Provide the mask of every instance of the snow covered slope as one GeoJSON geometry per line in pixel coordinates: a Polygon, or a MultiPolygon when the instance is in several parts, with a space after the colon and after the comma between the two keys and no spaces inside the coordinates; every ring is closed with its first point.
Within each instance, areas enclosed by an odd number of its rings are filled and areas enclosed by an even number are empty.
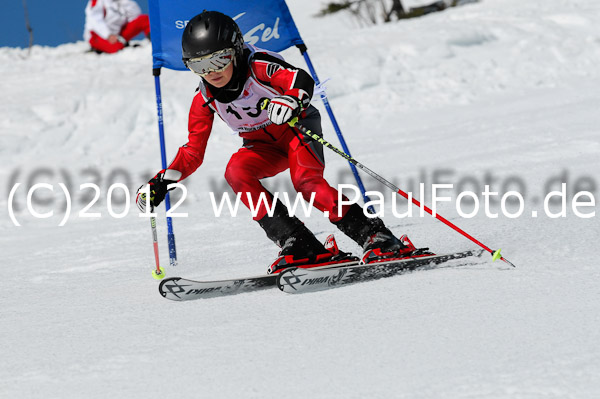
{"type": "MultiPolygon", "coordinates": [[[[516,269],[498,263],[412,274],[323,292],[290,297],[275,290],[179,304],[161,299],[150,273],[153,263],[150,227],[118,188],[112,194],[112,208],[121,218],[110,216],[106,190],[116,182],[126,184],[131,194],[160,168],[150,47],[148,42],[110,57],[87,53],[84,42],[49,48],[35,47],[29,58],[25,50],[0,48],[3,99],[0,114],[0,244],[4,274],[0,294],[1,398],[168,398],[177,396],[239,398],[600,398],[600,274],[596,257],[600,235],[598,216],[580,218],[570,206],[575,192],[590,191],[597,200],[600,165],[600,4],[593,0],[488,0],[410,21],[360,29],[348,17],[313,18],[321,1],[288,1],[321,79],[329,78],[328,94],[351,151],[360,162],[418,196],[417,183],[454,183],[453,201],[439,204],[438,211],[491,248],[501,247],[516,269]],[[482,207],[474,218],[460,217],[454,204],[459,190],[481,192],[486,184],[501,195],[491,204],[497,218],[488,217],[482,207]],[[545,194],[558,188],[567,181],[565,218],[549,218],[543,210],[545,194]],[[501,214],[499,197],[512,189],[524,197],[523,215],[514,219],[501,214]],[[53,184],[54,192],[41,188],[32,200],[37,213],[55,211],[49,219],[34,218],[27,209],[26,189],[37,183],[53,184]],[[78,189],[85,182],[101,187],[100,199],[88,212],[100,212],[102,217],[86,218],[78,214],[93,198],[93,189],[78,189]],[[72,214],[61,228],[67,204],[59,182],[72,194],[72,214]],[[18,182],[12,205],[18,228],[8,214],[9,194],[18,182]]],[[[222,176],[228,158],[242,143],[219,123],[210,140],[204,166],[186,182],[189,194],[179,210],[190,215],[174,221],[180,265],[166,274],[205,279],[261,274],[277,251],[244,209],[237,218],[214,216],[208,191],[221,191],[226,185],[222,176]]],[[[409,234],[415,244],[442,252],[472,248],[473,244],[431,217],[395,218],[391,212],[391,198],[384,188],[365,175],[366,187],[386,193],[384,221],[396,232],[409,234]]],[[[162,78],[168,156],[186,141],[187,114],[197,81],[192,73],[164,71],[162,78]]],[[[327,175],[332,184],[353,182],[342,159],[329,152],[327,175]]],[[[323,240],[333,229],[317,211],[304,222],[323,240]]],[[[162,261],[167,265],[166,228],[162,214],[159,221],[162,261]]],[[[275,190],[286,188],[286,174],[265,183],[275,190]]],[[[283,53],[292,64],[305,65],[295,49],[283,53]]],[[[342,248],[358,252],[356,244],[338,234],[342,248]]],[[[334,132],[325,117],[326,138],[337,144],[334,132]]],[[[596,205],[578,208],[584,215],[599,211],[596,205]]],[[[474,209],[464,200],[464,214],[474,209]]]]}

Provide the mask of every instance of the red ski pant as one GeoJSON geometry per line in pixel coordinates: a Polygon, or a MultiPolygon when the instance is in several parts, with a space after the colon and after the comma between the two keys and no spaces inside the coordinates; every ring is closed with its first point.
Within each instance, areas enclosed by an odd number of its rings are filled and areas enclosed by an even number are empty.
{"type": "MultiPolygon", "coordinates": [[[[121,30],[120,34],[127,42],[139,34],[143,32],[147,36],[150,32],[150,28],[148,15],[142,14],[135,19],[125,24],[121,30]]],[[[90,44],[93,49],[107,53],[114,53],[124,48],[124,44],[118,41],[114,43],[111,43],[107,40],[101,37],[92,31],[91,34],[90,44]]]]}
{"type": "MultiPolygon", "coordinates": [[[[280,138],[273,142],[252,140],[246,141],[245,146],[232,156],[226,168],[225,178],[236,194],[241,192],[241,200],[251,210],[247,193],[249,193],[254,207],[258,204],[261,192],[272,206],[272,194],[261,184],[260,179],[274,176],[289,168],[292,183],[296,191],[302,195],[305,200],[310,201],[311,195],[315,192],[314,206],[322,212],[328,212],[330,221],[335,222],[341,219],[338,213],[338,191],[330,186],[323,177],[324,163],[321,155],[314,148],[315,143],[306,138],[300,139],[290,127],[280,138]]],[[[267,210],[262,201],[254,220],[260,220],[267,214],[267,210]]],[[[346,206],[342,211],[342,216],[348,211],[346,206]]],[[[295,198],[290,198],[290,202],[294,204],[295,198]]]]}

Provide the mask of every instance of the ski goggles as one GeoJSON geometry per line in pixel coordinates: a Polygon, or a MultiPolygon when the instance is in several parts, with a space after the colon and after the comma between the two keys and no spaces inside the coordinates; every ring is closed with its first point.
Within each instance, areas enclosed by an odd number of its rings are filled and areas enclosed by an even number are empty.
{"type": "Polygon", "coordinates": [[[230,65],[234,58],[234,49],[229,48],[227,49],[221,50],[202,57],[190,59],[185,61],[186,67],[203,78],[211,72],[222,72],[230,65]]]}

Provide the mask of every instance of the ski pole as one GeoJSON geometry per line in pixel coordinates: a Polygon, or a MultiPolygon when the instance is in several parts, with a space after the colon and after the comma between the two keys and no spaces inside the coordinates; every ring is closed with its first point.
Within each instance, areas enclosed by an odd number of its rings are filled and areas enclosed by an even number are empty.
{"type": "MultiPolygon", "coordinates": [[[[307,128],[297,123],[299,119],[296,117],[287,123],[292,127],[296,127],[300,132],[338,154],[354,165],[362,170],[366,173],[397,193],[408,200],[409,198],[408,194],[378,174],[373,171],[344,152],[340,150],[325,140],[317,134],[312,132],[307,128]]],[[[462,235],[491,254],[493,261],[500,259],[513,267],[517,267],[501,255],[501,249],[496,250],[492,250],[457,226],[438,214],[434,215],[431,209],[414,198],[411,198],[412,203],[418,207],[423,209],[431,215],[446,225],[462,235]]],[[[265,100],[263,104],[263,110],[268,104],[269,100],[265,100]]]]}
{"type": "MultiPolygon", "coordinates": [[[[384,178],[339,149],[332,145],[317,134],[313,133],[305,127],[296,123],[297,119],[290,121],[290,125],[295,127],[302,133],[343,157],[348,161],[403,197],[409,200],[408,194],[384,178]]],[[[426,212],[476,244],[491,254],[494,262],[499,259],[516,268],[516,266],[501,255],[501,249],[496,250],[492,250],[482,243],[448,220],[437,213],[434,215],[431,209],[412,197],[410,199],[414,205],[425,210],[426,212]]]]}
{"type": "Polygon", "coordinates": [[[156,217],[152,216],[150,219],[152,231],[153,239],[154,254],[155,254],[156,269],[152,271],[152,275],[154,279],[160,280],[164,278],[165,276],[164,268],[160,266],[159,259],[158,239],[156,223],[156,217]]]}

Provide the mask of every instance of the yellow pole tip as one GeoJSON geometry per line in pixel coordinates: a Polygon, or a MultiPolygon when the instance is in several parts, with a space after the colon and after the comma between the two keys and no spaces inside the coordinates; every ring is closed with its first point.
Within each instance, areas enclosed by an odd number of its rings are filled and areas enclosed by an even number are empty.
{"type": "Polygon", "coordinates": [[[502,258],[501,251],[501,249],[498,249],[492,254],[493,258],[492,256],[493,261],[495,261],[502,258]]]}
{"type": "Polygon", "coordinates": [[[165,272],[163,267],[160,267],[160,272],[156,270],[154,270],[152,271],[152,275],[154,279],[159,280],[163,279],[165,276],[165,272]]]}

